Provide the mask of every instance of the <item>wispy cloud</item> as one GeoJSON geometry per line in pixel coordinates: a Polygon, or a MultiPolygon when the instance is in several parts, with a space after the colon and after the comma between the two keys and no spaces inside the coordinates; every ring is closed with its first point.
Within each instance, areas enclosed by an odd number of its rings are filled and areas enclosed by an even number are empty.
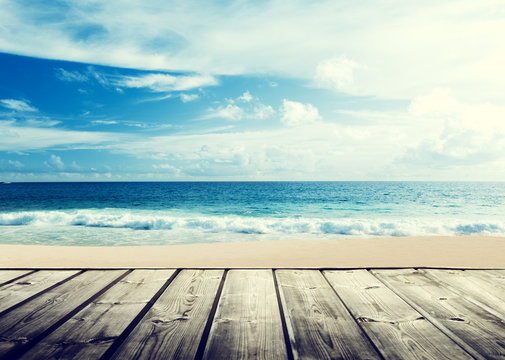
{"type": "Polygon", "coordinates": [[[52,127],[57,125],[61,123],[62,122],[58,120],[54,120],[43,116],[39,118],[32,118],[28,119],[24,122],[24,126],[25,125],[33,127],[52,127]]]}
{"type": "Polygon", "coordinates": [[[118,121],[112,120],[94,120],[93,119],[92,124],[97,125],[113,125],[118,124],[118,121]]]}
{"type": "Polygon", "coordinates": [[[213,86],[219,84],[215,77],[208,75],[182,75],[176,76],[168,74],[156,73],[148,74],[136,76],[120,76],[112,78],[110,80],[112,84],[120,88],[146,88],[154,92],[160,92],[183,91],[209,86],[213,86]]]}
{"type": "Polygon", "coordinates": [[[17,126],[11,122],[0,121],[0,151],[31,151],[45,149],[67,149],[92,148],[99,144],[111,142],[123,141],[129,135],[115,133],[95,132],[91,132],[50,128],[44,128],[24,126],[17,126]]]}
{"type": "Polygon", "coordinates": [[[38,111],[38,109],[32,106],[28,102],[24,100],[10,99],[3,99],[1,100],[0,101],[0,105],[4,107],[5,108],[10,109],[15,111],[26,112],[34,112],[38,111]]]}
{"type": "MultiPolygon", "coordinates": [[[[257,2],[249,1],[233,2],[209,1],[204,4],[193,2],[180,3],[176,6],[160,0],[152,1],[149,7],[130,0],[88,2],[71,1],[47,11],[42,3],[28,5],[24,2],[4,0],[0,17],[0,51],[25,55],[139,69],[191,72],[206,74],[273,74],[312,80],[317,73],[334,87],[346,92],[352,71],[353,92],[384,97],[413,97],[441,85],[452,86],[464,83],[461,93],[497,99],[505,90],[505,74],[501,69],[505,59],[505,45],[501,36],[505,30],[502,17],[505,6],[502,0],[462,0],[455,4],[451,1],[406,2],[398,0],[391,2],[363,2],[343,5],[342,1],[330,1],[257,2]],[[354,62],[366,66],[366,71],[357,71],[354,62]],[[329,60],[343,58],[351,62],[329,60]]],[[[138,80],[127,80],[130,86],[143,86],[138,80]]],[[[147,86],[159,86],[148,81],[147,86]]]]}
{"type": "Polygon", "coordinates": [[[24,164],[17,160],[8,160],[7,162],[9,166],[10,166],[16,169],[20,169],[24,168],[24,164]]]}
{"type": "Polygon", "coordinates": [[[173,95],[169,93],[170,94],[167,94],[160,96],[145,98],[137,100],[136,103],[154,102],[161,101],[173,98],[173,95]]]}
{"type": "Polygon", "coordinates": [[[55,68],[56,77],[59,79],[63,81],[72,82],[85,82],[89,80],[88,76],[85,74],[81,73],[77,71],[68,71],[62,68],[57,68],[56,70],[55,68]]]}
{"type": "Polygon", "coordinates": [[[181,101],[185,103],[193,101],[199,98],[199,95],[197,94],[187,94],[183,93],[179,95],[181,96],[180,97],[181,101]]]}
{"type": "MultiPolygon", "coordinates": [[[[160,101],[168,99],[172,97],[171,92],[176,92],[192,90],[210,86],[215,86],[220,83],[215,76],[198,74],[170,74],[157,72],[155,73],[146,73],[138,75],[126,75],[118,74],[118,70],[113,73],[97,70],[94,66],[89,66],[85,72],[73,71],[69,71],[62,68],[55,69],[55,73],[57,78],[63,81],[70,82],[87,82],[92,80],[106,88],[112,89],[120,93],[127,89],[133,88],[138,89],[145,89],[151,92],[160,93],[166,93],[161,96],[139,100],[138,102],[160,101]]],[[[183,102],[188,102],[198,98],[198,94],[185,94],[183,93],[179,95],[183,102]]],[[[82,93],[88,93],[83,89],[78,90],[82,93]]]]}

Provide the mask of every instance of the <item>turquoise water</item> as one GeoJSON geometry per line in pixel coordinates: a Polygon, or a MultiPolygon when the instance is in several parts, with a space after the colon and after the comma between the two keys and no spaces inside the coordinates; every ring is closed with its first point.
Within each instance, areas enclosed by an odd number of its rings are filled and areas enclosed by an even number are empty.
{"type": "Polygon", "coordinates": [[[505,236],[505,183],[393,182],[165,182],[157,183],[143,182],[139,183],[16,183],[0,185],[0,243],[19,243],[73,245],[127,245],[172,244],[203,242],[224,242],[277,239],[360,237],[425,235],[488,235],[505,236]]]}

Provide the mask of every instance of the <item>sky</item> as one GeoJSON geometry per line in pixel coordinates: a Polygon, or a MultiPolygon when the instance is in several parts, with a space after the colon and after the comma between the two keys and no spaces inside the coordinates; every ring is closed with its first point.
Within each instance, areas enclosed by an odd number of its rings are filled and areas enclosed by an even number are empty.
{"type": "Polygon", "coordinates": [[[505,2],[501,0],[441,0],[412,1],[392,0],[328,1],[274,0],[238,1],[94,0],[0,0],[0,181],[147,181],[420,180],[505,181],[505,2]]]}

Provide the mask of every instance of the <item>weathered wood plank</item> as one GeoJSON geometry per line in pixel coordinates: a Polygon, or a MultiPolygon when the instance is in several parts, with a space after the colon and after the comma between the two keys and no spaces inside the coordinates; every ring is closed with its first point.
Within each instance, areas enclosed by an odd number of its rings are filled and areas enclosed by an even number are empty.
{"type": "Polygon", "coordinates": [[[223,270],[182,270],[163,293],[137,326],[113,355],[113,359],[193,359],[197,351],[202,333],[207,322],[223,274],[223,270]]]}
{"type": "Polygon", "coordinates": [[[316,270],[277,270],[275,274],[277,280],[293,354],[295,359],[381,359],[371,343],[320,272],[316,270]]]}
{"type": "Polygon", "coordinates": [[[325,275],[340,297],[382,354],[387,359],[421,359],[425,360],[432,359],[473,359],[472,357],[409,305],[366,270],[351,270],[349,271],[324,271],[325,275]]]}
{"type": "Polygon", "coordinates": [[[69,277],[78,273],[78,271],[47,271],[41,270],[4,286],[0,288],[0,312],[4,311],[9,308],[50,287],[69,277]]]}
{"type": "Polygon", "coordinates": [[[373,270],[374,274],[438,327],[454,340],[469,351],[478,352],[482,358],[491,359],[502,359],[505,355],[505,322],[499,318],[445,287],[435,280],[425,276],[423,272],[411,269],[403,269],[399,270],[373,270]]]}
{"type": "Polygon", "coordinates": [[[7,282],[11,281],[11,280],[21,276],[26,275],[32,272],[32,270],[0,270],[0,286],[4,285],[7,282]]]}
{"type": "Polygon", "coordinates": [[[111,288],[84,308],[25,354],[21,359],[99,359],[111,345],[121,334],[152,298],[173,274],[176,270],[135,270],[116,284],[111,288]]]}
{"type": "Polygon", "coordinates": [[[466,272],[487,282],[490,286],[498,288],[505,291],[505,270],[465,270],[466,272]]]}
{"type": "Polygon", "coordinates": [[[505,320],[505,287],[496,286],[496,282],[489,278],[481,276],[484,271],[473,272],[458,270],[444,270],[432,269],[430,270],[423,270],[426,274],[442,284],[450,288],[461,296],[463,296],[490,312],[499,317],[505,320]]]}
{"type": "Polygon", "coordinates": [[[282,359],[287,358],[287,351],[285,343],[276,291],[274,285],[272,270],[230,270],[227,275],[223,290],[212,326],[203,358],[208,359],[282,359]]]}
{"type": "Polygon", "coordinates": [[[55,288],[41,295],[35,299],[20,306],[9,312],[0,318],[0,358],[12,358],[12,352],[18,351],[22,347],[42,334],[49,328],[56,324],[63,318],[116,279],[125,273],[125,271],[116,270],[104,271],[89,270],[55,288]]]}

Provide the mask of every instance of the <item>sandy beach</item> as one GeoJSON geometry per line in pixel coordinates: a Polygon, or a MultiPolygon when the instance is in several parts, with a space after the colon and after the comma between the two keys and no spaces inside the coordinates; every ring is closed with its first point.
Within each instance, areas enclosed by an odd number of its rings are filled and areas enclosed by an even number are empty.
{"type": "Polygon", "coordinates": [[[459,237],[407,237],[327,240],[286,240],[254,242],[198,244],[163,246],[140,246],[96,247],[72,246],[9,245],[0,245],[0,268],[158,268],[162,267],[187,268],[313,268],[422,267],[453,268],[505,268],[505,238],[498,237],[457,236],[459,237]]]}

